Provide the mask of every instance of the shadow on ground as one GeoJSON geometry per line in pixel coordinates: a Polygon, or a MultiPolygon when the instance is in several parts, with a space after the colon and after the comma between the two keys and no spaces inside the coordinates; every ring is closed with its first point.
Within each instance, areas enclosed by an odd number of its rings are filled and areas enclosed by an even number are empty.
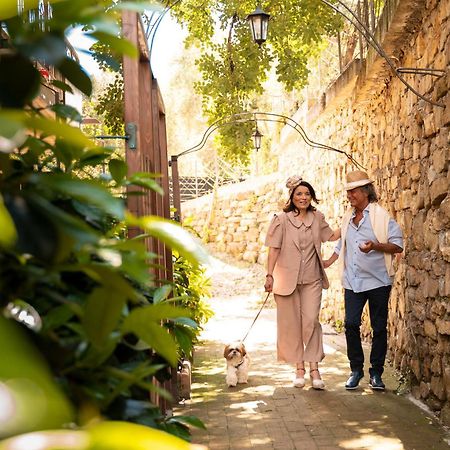
{"type": "Polygon", "coordinates": [[[373,392],[368,386],[368,375],[363,379],[358,390],[346,392],[344,385],[348,372],[348,363],[342,348],[342,337],[328,329],[324,335],[326,357],[321,366],[321,372],[326,385],[326,391],[315,391],[308,385],[302,389],[292,387],[293,367],[276,362],[276,326],[274,309],[264,309],[248,336],[246,345],[252,360],[250,371],[249,383],[230,388],[225,385],[225,361],[223,357],[223,347],[225,343],[243,337],[256,314],[262,294],[255,292],[253,296],[241,295],[240,291],[233,293],[233,277],[238,276],[240,284],[246,278],[242,268],[228,271],[222,266],[215,276],[226,277],[226,285],[219,278],[216,285],[226,286],[226,291],[215,290],[212,305],[217,314],[208,324],[202,335],[202,341],[194,354],[192,396],[175,410],[175,414],[191,414],[203,419],[208,431],[194,431],[193,441],[207,446],[211,449],[227,449],[231,450],[250,449],[381,449],[386,450],[409,449],[448,449],[446,433],[435,420],[403,396],[397,394],[397,382],[393,374],[387,371],[385,381],[388,389],[384,392],[373,392]]]}

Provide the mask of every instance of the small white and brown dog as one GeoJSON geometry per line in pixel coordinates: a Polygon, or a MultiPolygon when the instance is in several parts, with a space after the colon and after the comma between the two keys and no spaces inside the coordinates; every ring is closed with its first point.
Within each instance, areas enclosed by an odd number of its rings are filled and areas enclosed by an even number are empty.
{"type": "Polygon", "coordinates": [[[226,382],[229,387],[233,387],[240,383],[247,383],[250,360],[244,345],[242,341],[236,341],[225,346],[224,351],[224,356],[226,360],[226,367],[227,371],[226,378],[226,382]]]}

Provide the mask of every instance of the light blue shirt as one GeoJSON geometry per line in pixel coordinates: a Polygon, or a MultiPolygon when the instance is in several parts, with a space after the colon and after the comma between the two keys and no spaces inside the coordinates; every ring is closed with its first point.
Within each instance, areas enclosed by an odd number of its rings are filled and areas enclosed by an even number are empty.
{"type": "MultiPolygon", "coordinates": [[[[370,220],[368,206],[363,212],[363,217],[357,227],[353,221],[356,212],[352,214],[347,231],[345,241],[345,261],[343,280],[343,287],[357,293],[366,291],[380,287],[392,285],[392,280],[387,271],[385,263],[384,253],[373,250],[367,253],[362,252],[358,247],[368,240],[378,242],[375,236],[370,220]]],[[[388,224],[388,242],[397,245],[403,249],[403,241],[401,229],[397,223],[391,217],[388,224]]],[[[340,239],[335,249],[335,253],[339,255],[341,248],[341,241],[340,239]]]]}

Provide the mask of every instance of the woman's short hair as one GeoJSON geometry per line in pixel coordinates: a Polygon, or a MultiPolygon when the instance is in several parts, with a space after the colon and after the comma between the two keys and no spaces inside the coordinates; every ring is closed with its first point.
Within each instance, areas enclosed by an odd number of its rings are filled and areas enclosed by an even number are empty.
{"type": "MultiPolygon", "coordinates": [[[[298,187],[301,186],[307,187],[308,190],[311,195],[313,201],[318,204],[319,200],[317,199],[315,191],[311,184],[305,181],[301,181],[292,191],[290,194],[289,198],[283,210],[285,212],[295,211],[298,215],[300,212],[298,209],[294,204],[292,200],[295,192],[298,187]]],[[[311,204],[307,207],[307,211],[314,211],[317,209],[311,204]]]]}
{"type": "Polygon", "coordinates": [[[377,202],[379,199],[374,186],[373,183],[371,183],[361,187],[359,188],[366,192],[368,196],[368,200],[370,203],[377,202]]]}

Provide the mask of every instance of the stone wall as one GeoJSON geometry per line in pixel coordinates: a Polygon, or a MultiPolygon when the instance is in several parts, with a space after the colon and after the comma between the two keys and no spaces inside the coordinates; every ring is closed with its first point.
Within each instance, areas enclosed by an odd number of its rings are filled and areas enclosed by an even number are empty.
{"type": "MultiPolygon", "coordinates": [[[[450,206],[449,185],[450,133],[450,2],[434,0],[422,1],[400,0],[379,36],[383,45],[401,67],[426,67],[445,70],[445,75],[440,78],[407,74],[406,79],[421,93],[446,107],[433,106],[418,98],[388,71],[382,60],[370,53],[365,63],[354,62],[334,85],[329,88],[319,104],[305,115],[300,111],[293,117],[305,127],[308,135],[315,140],[345,151],[364,167],[373,179],[381,198],[380,203],[387,208],[400,224],[404,233],[405,250],[399,262],[391,299],[389,319],[389,353],[391,361],[410,380],[413,395],[440,414],[443,422],[450,425],[450,206]]],[[[302,142],[296,132],[286,128],[282,131],[276,153],[279,160],[279,173],[270,178],[251,182],[232,193],[220,192],[199,208],[184,205],[185,211],[206,225],[210,240],[217,242],[220,248],[251,261],[263,262],[262,237],[272,214],[279,210],[285,199],[284,180],[296,172],[312,183],[322,201],[319,207],[333,226],[337,225],[346,207],[345,193],[342,189],[344,173],[353,166],[346,156],[336,152],[312,149],[302,142]]],[[[333,266],[330,270],[331,289],[325,293],[323,320],[338,323],[342,320],[342,293],[333,266]]],[[[323,251],[327,256],[332,250],[331,244],[323,251]]]]}

